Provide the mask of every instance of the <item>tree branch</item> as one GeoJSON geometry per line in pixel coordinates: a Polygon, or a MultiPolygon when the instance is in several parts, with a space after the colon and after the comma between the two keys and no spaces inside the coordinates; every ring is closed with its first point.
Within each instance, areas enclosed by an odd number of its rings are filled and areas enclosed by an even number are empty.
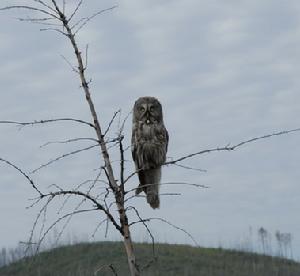
{"type": "Polygon", "coordinates": [[[192,235],[189,232],[182,228],[177,226],[166,220],[162,218],[156,217],[151,217],[153,218],[149,218],[137,221],[131,223],[130,226],[138,223],[142,223],[149,222],[155,220],[157,220],[165,223],[171,226],[177,230],[179,230],[181,231],[191,238],[191,239],[195,244],[196,246],[200,246],[199,245],[192,235]]]}
{"type": "Polygon", "coordinates": [[[121,110],[119,108],[119,110],[115,112],[112,118],[109,123],[107,128],[104,133],[103,136],[106,136],[110,129],[117,115],[120,114],[121,110]]]}
{"type": "Polygon", "coordinates": [[[31,171],[30,174],[34,174],[35,173],[43,168],[44,168],[52,164],[53,163],[58,161],[66,157],[77,154],[78,153],[82,153],[80,152],[86,151],[99,146],[99,144],[94,144],[94,145],[73,151],[62,155],[57,157],[57,158],[51,160],[46,163],[41,165],[37,168],[31,171]]]}
{"type": "Polygon", "coordinates": [[[123,235],[123,230],[121,226],[117,223],[110,212],[106,210],[103,205],[98,202],[95,198],[88,194],[80,191],[70,190],[63,190],[65,191],[61,191],[51,192],[47,194],[43,195],[43,197],[52,197],[68,195],[74,195],[83,197],[92,202],[99,210],[103,211],[108,218],[119,232],[123,235]]]}
{"type": "Polygon", "coordinates": [[[232,151],[239,147],[240,147],[246,144],[273,137],[274,136],[278,136],[288,134],[294,132],[299,132],[300,128],[295,128],[297,129],[287,130],[281,131],[270,134],[268,134],[261,136],[252,138],[241,142],[232,146],[229,144],[223,147],[219,147],[210,149],[202,150],[198,152],[187,155],[171,161],[165,162],[164,166],[165,165],[170,165],[175,164],[189,158],[193,157],[197,155],[207,154],[207,153],[223,151],[232,151]]]}
{"type": "Polygon", "coordinates": [[[79,22],[84,22],[74,31],[74,35],[75,35],[90,21],[97,16],[105,12],[110,11],[116,8],[118,6],[116,5],[114,6],[113,6],[109,8],[101,10],[88,17],[84,18],[83,18],[76,23],[70,28],[73,29],[78,25],[81,23],[79,22]]]}
{"type": "Polygon", "coordinates": [[[112,264],[108,264],[110,265],[103,265],[97,269],[94,273],[94,276],[95,276],[101,271],[106,268],[109,268],[113,274],[113,275],[118,276],[118,275],[115,269],[112,264]]]}
{"type": "Polygon", "coordinates": [[[41,244],[49,232],[54,227],[61,221],[71,216],[75,216],[73,215],[89,212],[94,211],[98,211],[98,208],[94,208],[92,209],[80,210],[71,212],[71,213],[66,214],[61,217],[59,217],[56,221],[51,224],[43,234],[40,239],[39,238],[38,245],[36,251],[37,252],[38,252],[41,244]]]}
{"type": "Polygon", "coordinates": [[[82,4],[83,0],[80,0],[77,5],[70,17],[69,16],[68,21],[69,23],[76,14],[82,4]]]}
{"type": "Polygon", "coordinates": [[[22,170],[17,166],[9,161],[5,159],[1,158],[0,157],[0,161],[3,162],[17,170],[22,175],[26,178],[34,189],[35,190],[38,192],[41,197],[43,197],[43,194],[42,193],[37,187],[31,178],[22,170]]]}
{"type": "Polygon", "coordinates": [[[38,11],[39,12],[47,15],[52,17],[53,18],[60,20],[57,16],[51,13],[46,11],[47,10],[36,8],[31,6],[19,5],[12,5],[14,6],[9,6],[2,8],[0,8],[0,11],[2,11],[14,9],[22,9],[34,11],[38,11]]]}
{"type": "Polygon", "coordinates": [[[39,147],[42,148],[48,146],[52,144],[63,144],[75,142],[82,141],[91,141],[99,143],[100,142],[96,139],[88,137],[80,137],[76,138],[73,138],[61,141],[51,141],[44,144],[39,147]]]}
{"type": "Polygon", "coordinates": [[[47,5],[44,1],[40,0],[31,0],[38,3],[42,5],[50,10],[55,13],[57,12],[51,7],[52,6],[47,5]]]}
{"type": "Polygon", "coordinates": [[[32,125],[30,126],[41,124],[51,123],[56,122],[66,121],[75,122],[87,125],[93,128],[95,128],[95,126],[91,123],[79,119],[69,118],[59,118],[57,119],[53,119],[37,120],[30,122],[23,122],[4,120],[0,121],[0,124],[12,124],[22,126],[27,126],[32,125]]]}

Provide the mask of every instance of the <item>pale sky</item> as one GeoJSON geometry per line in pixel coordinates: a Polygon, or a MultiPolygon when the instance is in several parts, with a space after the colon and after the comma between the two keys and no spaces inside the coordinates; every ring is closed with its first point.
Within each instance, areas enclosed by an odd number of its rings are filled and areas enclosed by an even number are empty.
{"type": "MultiPolygon", "coordinates": [[[[82,51],[88,43],[88,77],[92,79],[91,90],[101,123],[105,129],[115,110],[122,109],[123,118],[127,115],[138,97],[147,95],[157,97],[163,105],[165,121],[170,137],[168,156],[174,158],[204,149],[236,143],[256,136],[300,127],[300,64],[300,2],[291,0],[266,0],[220,1],[188,0],[148,1],[144,0],[102,1],[85,1],[78,17],[118,4],[117,8],[94,19],[77,36],[82,51]]],[[[140,197],[133,202],[143,217],[162,217],[190,232],[200,245],[233,247],[244,243],[249,237],[249,227],[253,230],[253,245],[257,245],[256,230],[262,226],[270,232],[273,239],[276,230],[293,234],[294,258],[300,259],[300,231],[299,212],[300,204],[299,167],[300,159],[299,132],[247,145],[233,152],[214,153],[189,159],[183,165],[206,169],[206,173],[171,167],[163,168],[163,182],[188,182],[210,186],[206,189],[175,185],[162,186],[161,193],[181,193],[181,196],[165,196],[161,198],[161,209],[153,211],[140,197]]],[[[1,84],[0,105],[0,120],[27,121],[65,117],[72,117],[90,120],[88,109],[76,75],[60,55],[74,63],[73,53],[67,40],[54,32],[39,32],[41,26],[17,21],[16,17],[35,15],[19,11],[0,13],[0,78],[1,84]]],[[[58,123],[45,126],[26,127],[21,130],[13,126],[1,125],[0,156],[13,162],[28,172],[51,159],[72,150],[90,145],[87,141],[63,145],[51,145],[41,148],[44,143],[79,137],[94,137],[94,133],[86,127],[70,123],[58,123]]],[[[38,208],[26,209],[35,194],[26,181],[15,171],[1,163],[0,192],[0,246],[14,246],[28,238],[38,208]]],[[[53,183],[70,188],[96,175],[101,163],[96,149],[58,162],[31,176],[43,191],[50,190],[53,183]]],[[[66,230],[67,234],[90,238],[101,216],[97,215],[75,216],[66,230]]],[[[162,223],[154,223],[149,226],[158,242],[193,243],[186,235],[162,223]]],[[[47,223],[52,222],[60,205],[58,201],[49,207],[47,223]]],[[[135,241],[148,240],[144,229],[136,227],[133,234],[135,241]]],[[[130,145],[131,117],[125,127],[126,144],[130,145]]],[[[66,10],[70,12],[78,1],[67,0],[66,10]]],[[[133,168],[129,150],[127,156],[128,175],[133,168]]],[[[105,229],[101,228],[96,235],[96,240],[103,240],[105,229]]],[[[117,239],[118,235],[111,226],[108,239],[117,239]]],[[[23,3],[28,1],[2,1],[1,4],[23,3]]],[[[129,185],[129,189],[137,185],[136,177],[129,185]]],[[[118,156],[112,151],[112,158],[117,162],[118,156]]],[[[115,123],[111,135],[118,129],[115,123]]]]}

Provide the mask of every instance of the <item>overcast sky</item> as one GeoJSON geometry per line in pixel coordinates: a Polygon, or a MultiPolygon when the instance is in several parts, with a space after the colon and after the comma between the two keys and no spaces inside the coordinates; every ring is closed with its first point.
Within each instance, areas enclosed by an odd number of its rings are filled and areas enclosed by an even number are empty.
{"type": "MultiPolygon", "coordinates": [[[[300,51],[300,2],[291,0],[266,0],[220,1],[188,0],[148,1],[144,0],[102,1],[85,1],[78,18],[117,4],[117,8],[98,17],[87,25],[77,36],[82,51],[88,43],[88,77],[92,79],[91,90],[101,123],[105,128],[116,110],[122,109],[122,119],[127,115],[138,97],[147,95],[157,97],[163,105],[165,123],[170,135],[169,156],[174,158],[203,149],[237,143],[246,139],[278,131],[300,127],[300,51]]],[[[143,216],[159,216],[187,230],[203,246],[241,246],[249,239],[251,227],[253,244],[257,245],[257,229],[262,226],[269,231],[273,238],[276,230],[292,233],[295,258],[300,259],[300,224],[299,219],[300,197],[300,154],[300,132],[247,145],[233,152],[214,153],[187,160],[183,165],[206,169],[206,173],[174,167],[163,168],[163,182],[187,182],[207,185],[210,189],[198,189],[193,187],[174,185],[164,185],[160,191],[183,194],[175,197],[163,196],[160,210],[151,210],[142,197],[133,201],[143,216]]],[[[64,117],[71,117],[90,120],[89,113],[77,76],[60,55],[75,64],[72,50],[67,40],[54,32],[39,32],[41,26],[19,22],[14,18],[33,13],[7,12],[0,13],[0,84],[0,120],[13,120],[26,121],[64,117]]],[[[72,150],[90,145],[87,141],[64,145],[51,145],[41,148],[44,143],[78,137],[94,137],[94,133],[87,127],[71,123],[45,125],[19,129],[13,126],[1,125],[0,156],[13,162],[28,172],[51,159],[72,150]]],[[[35,194],[28,184],[17,172],[3,164],[0,167],[0,246],[14,246],[28,238],[38,208],[26,209],[35,194]]],[[[48,185],[55,183],[64,187],[73,187],[85,180],[94,177],[101,162],[96,149],[63,160],[31,176],[43,191],[54,189],[48,185]]],[[[101,217],[97,214],[74,218],[66,230],[68,234],[90,238],[101,217]]],[[[156,223],[150,226],[157,241],[175,243],[193,243],[186,235],[164,224],[156,223]]],[[[146,230],[136,227],[133,238],[138,241],[147,240],[146,230]]],[[[49,207],[49,224],[53,221],[59,202],[49,207]]],[[[131,117],[125,127],[126,142],[129,146],[131,131],[131,117]]],[[[67,0],[66,10],[70,13],[77,1],[67,0]]],[[[96,240],[104,240],[104,228],[96,233],[96,240]]],[[[108,239],[118,239],[111,226],[108,239]]],[[[133,169],[128,150],[127,172],[133,169]]],[[[1,5],[26,2],[2,1],[1,5]]],[[[130,189],[138,184],[136,178],[129,185],[130,189]]],[[[111,136],[117,129],[117,121],[112,128],[111,136]]],[[[112,157],[117,161],[117,156],[112,152],[112,157]]],[[[273,253],[278,248],[273,244],[273,253]]]]}

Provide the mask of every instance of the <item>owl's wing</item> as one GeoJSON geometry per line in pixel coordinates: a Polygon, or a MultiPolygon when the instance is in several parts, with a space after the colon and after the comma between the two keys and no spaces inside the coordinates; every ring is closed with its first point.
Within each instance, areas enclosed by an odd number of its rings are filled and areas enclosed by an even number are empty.
{"type": "Polygon", "coordinates": [[[136,157],[136,149],[137,151],[136,142],[135,134],[136,130],[135,127],[133,127],[132,132],[131,147],[133,161],[135,162],[137,158],[136,157]]]}
{"type": "Polygon", "coordinates": [[[132,144],[131,147],[133,161],[136,162],[136,149],[135,145],[132,144]]]}
{"type": "Polygon", "coordinates": [[[169,137],[168,131],[166,130],[165,129],[166,133],[166,153],[168,151],[169,137]]]}

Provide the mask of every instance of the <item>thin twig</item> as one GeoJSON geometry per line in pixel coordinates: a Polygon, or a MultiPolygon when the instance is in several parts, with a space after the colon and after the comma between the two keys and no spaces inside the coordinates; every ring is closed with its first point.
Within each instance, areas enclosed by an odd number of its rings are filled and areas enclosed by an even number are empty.
{"type": "Polygon", "coordinates": [[[12,167],[15,169],[25,177],[29,182],[34,189],[35,190],[38,192],[41,197],[43,196],[42,192],[38,189],[36,185],[30,177],[22,170],[17,166],[9,161],[5,159],[1,158],[0,157],[0,161],[3,162],[12,167]]]}
{"type": "Polygon", "coordinates": [[[104,212],[108,218],[119,232],[122,234],[123,233],[123,229],[121,227],[116,221],[112,215],[103,205],[98,202],[95,198],[88,194],[80,191],[70,190],[65,190],[63,191],[51,192],[47,194],[43,195],[43,197],[53,197],[71,195],[81,196],[81,197],[85,198],[95,205],[98,209],[104,212]]]}
{"type": "Polygon", "coordinates": [[[44,144],[39,147],[41,148],[54,144],[64,144],[73,142],[82,141],[90,141],[99,142],[98,140],[93,138],[87,137],[81,137],[77,138],[74,138],[61,141],[51,141],[44,144]]]}
{"type": "Polygon", "coordinates": [[[101,226],[104,222],[108,221],[108,218],[104,218],[106,219],[101,220],[96,227],[92,235],[92,238],[94,238],[97,232],[101,226]]]}
{"type": "Polygon", "coordinates": [[[76,14],[82,4],[83,0],[80,0],[77,5],[70,17],[69,16],[68,21],[69,23],[76,14]]]}
{"type": "Polygon", "coordinates": [[[86,47],[85,51],[86,49],[85,54],[85,67],[84,68],[86,69],[88,65],[88,54],[89,46],[87,43],[86,47]]]}
{"type": "Polygon", "coordinates": [[[61,221],[69,217],[70,216],[75,216],[73,215],[89,212],[94,211],[98,211],[98,208],[94,208],[92,209],[88,209],[75,211],[64,215],[65,216],[60,217],[54,222],[49,226],[40,239],[39,238],[38,245],[36,251],[37,252],[39,251],[40,247],[41,244],[47,235],[50,231],[54,227],[61,221]]]}
{"type": "Polygon", "coordinates": [[[47,5],[44,1],[40,0],[31,0],[38,3],[39,3],[53,12],[56,13],[56,12],[51,6],[47,5]]]}
{"type": "Polygon", "coordinates": [[[14,9],[22,9],[34,11],[38,11],[39,12],[50,16],[54,18],[59,20],[59,18],[55,15],[51,13],[46,11],[47,10],[36,8],[31,6],[19,5],[11,5],[13,6],[9,6],[2,8],[0,8],[0,11],[2,11],[14,9]]]}
{"type": "Polygon", "coordinates": [[[48,188],[52,187],[52,186],[56,188],[61,191],[63,191],[63,189],[59,186],[56,184],[54,183],[50,185],[49,184],[48,188]]]}
{"type": "Polygon", "coordinates": [[[180,164],[174,163],[173,165],[183,168],[189,170],[197,171],[201,172],[205,172],[206,174],[207,170],[203,169],[195,168],[180,164]]]}
{"type": "Polygon", "coordinates": [[[113,116],[108,125],[108,126],[103,135],[106,136],[110,129],[117,115],[120,114],[121,110],[119,108],[119,110],[115,112],[113,116]]]}
{"type": "Polygon", "coordinates": [[[173,227],[174,228],[183,232],[188,236],[190,237],[193,242],[194,242],[196,246],[200,246],[199,245],[192,235],[189,232],[182,228],[177,226],[170,222],[162,218],[156,217],[151,217],[153,218],[149,218],[142,220],[137,221],[130,223],[130,227],[131,226],[135,224],[140,223],[150,222],[154,220],[157,220],[165,223],[173,227]]]}
{"type": "Polygon", "coordinates": [[[33,202],[33,203],[26,207],[26,209],[32,208],[33,207],[38,204],[38,203],[42,201],[42,198],[40,197],[32,199],[28,199],[35,202],[33,202]]]}
{"type": "Polygon", "coordinates": [[[65,62],[69,65],[72,70],[73,71],[78,74],[79,74],[79,72],[76,68],[76,67],[72,65],[70,61],[63,55],[61,55],[61,56],[65,62]]]}
{"type": "MultiPolygon", "coordinates": [[[[28,16],[25,18],[21,18],[17,17],[16,19],[22,22],[29,22],[34,23],[45,24],[45,22],[50,20],[54,20],[54,19],[50,17],[38,18],[33,18],[28,16]]],[[[47,24],[51,25],[49,24],[56,26],[61,26],[60,24],[54,23],[47,23],[47,24]]]]}
{"type": "Polygon", "coordinates": [[[53,119],[37,120],[30,122],[23,122],[4,120],[0,121],[0,124],[13,124],[21,126],[31,126],[40,124],[44,124],[49,123],[66,121],[75,122],[87,125],[93,128],[95,128],[95,126],[91,123],[79,119],[69,118],[59,118],[57,119],[53,119]]]}
{"type": "MultiPolygon", "coordinates": [[[[140,215],[137,209],[133,206],[130,206],[125,209],[130,210],[134,210],[134,211],[136,215],[139,219],[139,220],[143,225],[148,233],[151,239],[152,243],[152,252],[154,258],[155,256],[155,241],[154,237],[151,232],[146,222],[148,221],[144,219],[140,216],[140,215]]],[[[134,224],[134,223],[130,223],[129,226],[135,225],[134,224]]]]}
{"type": "Polygon", "coordinates": [[[68,34],[64,32],[57,28],[41,28],[40,31],[54,31],[59,33],[63,35],[64,36],[68,36],[68,34]]]}
{"type": "MultiPolygon", "coordinates": [[[[135,194],[125,199],[124,202],[129,202],[131,199],[136,198],[145,198],[147,197],[139,194],[137,195],[135,194]]],[[[179,193],[160,193],[159,196],[180,196],[183,194],[179,193]]]]}
{"type": "Polygon", "coordinates": [[[128,175],[126,179],[124,180],[124,184],[128,181],[135,175],[140,171],[143,169],[137,169],[137,170],[128,175]]]}
{"type": "MultiPolygon", "coordinates": [[[[181,182],[166,182],[158,184],[159,186],[172,185],[180,185],[193,186],[199,188],[209,188],[209,187],[204,185],[195,183],[181,182]]],[[[133,188],[127,191],[126,192],[127,195],[129,193],[135,191],[140,188],[138,187],[134,188],[133,188]]],[[[155,185],[158,185],[154,183],[155,184],[144,184],[143,187],[147,187],[155,185]]]]}
{"type": "Polygon", "coordinates": [[[43,232],[45,228],[47,215],[47,211],[49,204],[46,204],[44,209],[42,213],[43,215],[42,221],[42,225],[40,231],[38,241],[40,241],[43,234],[43,232]]]}
{"type": "MultiPolygon", "coordinates": [[[[33,238],[36,227],[42,214],[47,207],[48,209],[48,206],[50,203],[54,198],[55,197],[49,197],[46,202],[43,206],[39,211],[36,217],[30,232],[29,242],[30,244],[33,243],[33,238]]],[[[26,254],[28,249],[29,251],[29,249],[28,247],[26,250],[26,254]]]]}
{"type": "MultiPolygon", "coordinates": [[[[101,169],[97,175],[96,179],[92,180],[87,180],[77,185],[74,189],[74,190],[78,190],[84,185],[90,182],[92,182],[92,185],[91,185],[86,193],[89,194],[90,192],[97,182],[104,182],[105,184],[105,181],[99,180],[99,179],[101,175],[102,171],[101,169]]],[[[59,209],[57,213],[58,214],[62,211],[65,206],[70,198],[72,197],[72,194],[69,194],[66,198],[63,203],[59,209]]],[[[61,190],[60,188],[59,190],[61,190]]]]}
{"type": "Polygon", "coordinates": [[[131,110],[125,117],[120,127],[119,128],[119,135],[121,135],[123,133],[125,125],[129,117],[132,113],[134,111],[131,110]]]}
{"type": "Polygon", "coordinates": [[[99,146],[99,144],[95,144],[88,147],[82,148],[71,152],[61,155],[54,159],[52,159],[46,163],[41,165],[37,168],[31,171],[30,174],[34,174],[35,173],[43,168],[44,168],[52,164],[53,163],[58,161],[66,157],[77,154],[82,152],[87,151],[91,149],[99,146]]]}
{"type": "MultiPolygon", "coordinates": [[[[83,18],[83,23],[74,31],[74,35],[75,35],[90,21],[97,16],[108,11],[110,11],[116,8],[118,6],[116,5],[114,6],[113,6],[109,8],[101,10],[86,18],[83,18]]],[[[77,23],[71,28],[72,30],[77,23]]]]}
{"type": "Polygon", "coordinates": [[[118,275],[115,269],[112,264],[108,264],[110,265],[103,265],[94,272],[94,276],[96,276],[98,273],[99,272],[104,269],[107,268],[109,268],[115,276],[119,276],[118,275]]]}
{"type": "Polygon", "coordinates": [[[83,198],[77,205],[74,209],[70,216],[68,216],[68,217],[62,228],[58,234],[56,238],[55,244],[56,243],[57,245],[59,241],[63,234],[63,233],[73,217],[73,215],[77,212],[84,202],[86,202],[86,198],[83,198]]]}
{"type": "Polygon", "coordinates": [[[167,162],[163,165],[170,165],[175,164],[184,160],[195,156],[198,155],[214,152],[223,151],[232,151],[236,149],[237,148],[249,143],[255,142],[259,140],[270,138],[274,136],[278,136],[288,134],[294,132],[299,132],[300,130],[300,128],[295,128],[297,129],[287,130],[281,131],[270,134],[265,135],[249,139],[245,141],[239,143],[235,145],[231,146],[229,144],[224,147],[220,147],[209,149],[199,151],[195,153],[190,154],[179,158],[172,161],[167,162]]]}

